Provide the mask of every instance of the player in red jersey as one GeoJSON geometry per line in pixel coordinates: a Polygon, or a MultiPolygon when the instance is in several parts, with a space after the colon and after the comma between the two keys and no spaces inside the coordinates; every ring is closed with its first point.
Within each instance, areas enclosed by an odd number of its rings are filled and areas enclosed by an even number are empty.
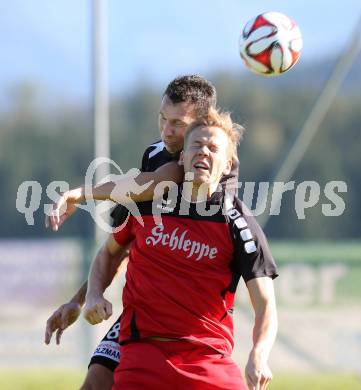
{"type": "MultiPolygon", "coordinates": [[[[272,377],[267,361],[277,332],[277,318],[272,279],[277,276],[276,268],[263,233],[253,217],[245,212],[243,204],[235,197],[232,207],[226,206],[226,217],[220,205],[225,201],[223,191],[217,193],[217,187],[222,176],[229,173],[237,139],[235,128],[228,115],[215,112],[190,126],[186,135],[182,156],[185,172],[194,174],[193,187],[189,192],[189,185],[180,186],[176,197],[169,195],[166,204],[161,200],[138,204],[144,227],[132,215],[125,228],[116,232],[109,238],[108,245],[124,249],[131,241],[131,247],[125,285],[123,292],[123,313],[121,319],[120,341],[122,346],[120,362],[115,372],[113,389],[167,389],[171,388],[190,389],[247,389],[240,372],[230,357],[233,347],[233,323],[231,314],[236,286],[241,276],[246,283],[255,313],[253,345],[245,371],[249,388],[253,390],[265,389],[272,377]],[[162,223],[158,224],[154,214],[155,209],[162,209],[162,223]],[[230,223],[235,236],[231,236],[230,223]]],[[[100,262],[98,258],[93,264],[89,278],[85,317],[90,323],[95,324],[107,318],[111,304],[103,298],[104,281],[108,280],[114,266],[111,260],[100,262]]]]}
{"type": "MultiPolygon", "coordinates": [[[[177,164],[170,162],[178,159],[179,153],[183,147],[183,140],[186,127],[198,117],[202,115],[216,104],[216,92],[214,86],[200,75],[179,76],[169,84],[163,95],[159,115],[159,125],[162,141],[155,143],[148,147],[143,156],[141,171],[146,174],[143,178],[144,183],[153,178],[157,182],[167,179],[179,180],[182,176],[182,171],[177,164]]],[[[100,389],[105,390],[111,388],[113,380],[113,372],[119,361],[119,346],[118,342],[119,330],[119,319],[109,330],[95,351],[89,365],[87,376],[82,388],[84,390],[100,389]]],[[[78,319],[84,302],[87,289],[87,282],[85,282],[69,302],[59,307],[47,321],[45,336],[45,342],[49,344],[53,333],[56,332],[56,342],[60,343],[61,336],[64,330],[78,319]]],[[[72,201],[74,192],[80,192],[76,190],[72,193],[66,193],[59,201],[56,206],[60,208],[64,203],[67,207],[66,213],[59,219],[46,217],[46,224],[56,231],[63,222],[75,212],[76,208],[72,201]]],[[[104,245],[98,253],[97,258],[111,257],[120,260],[125,256],[117,247],[104,245]]],[[[115,226],[119,225],[121,221],[127,214],[122,206],[117,206],[112,214],[115,226]]],[[[144,193],[145,197],[150,195],[144,193]]]]}

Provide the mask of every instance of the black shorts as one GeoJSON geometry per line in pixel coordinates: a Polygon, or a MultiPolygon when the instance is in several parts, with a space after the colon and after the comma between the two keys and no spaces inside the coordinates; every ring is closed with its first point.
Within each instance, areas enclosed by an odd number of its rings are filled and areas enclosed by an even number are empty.
{"type": "Polygon", "coordinates": [[[113,371],[114,371],[118,364],[120,360],[120,347],[119,343],[120,323],[120,316],[101,341],[94,352],[90,361],[88,368],[94,363],[99,364],[113,371]]]}

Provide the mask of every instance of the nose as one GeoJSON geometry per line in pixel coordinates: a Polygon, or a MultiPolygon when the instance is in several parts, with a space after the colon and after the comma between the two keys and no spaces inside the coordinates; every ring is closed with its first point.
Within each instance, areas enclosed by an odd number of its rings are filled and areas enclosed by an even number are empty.
{"type": "Polygon", "coordinates": [[[173,126],[171,125],[169,121],[165,121],[164,125],[163,126],[163,132],[165,137],[172,136],[174,132],[173,126]]]}
{"type": "Polygon", "coordinates": [[[199,147],[198,152],[197,154],[201,156],[208,156],[209,154],[209,150],[207,146],[205,145],[203,145],[199,147]]]}

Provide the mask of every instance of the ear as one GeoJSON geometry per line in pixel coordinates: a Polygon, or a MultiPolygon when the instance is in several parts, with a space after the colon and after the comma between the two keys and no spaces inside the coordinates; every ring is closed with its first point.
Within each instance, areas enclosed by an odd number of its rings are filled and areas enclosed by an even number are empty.
{"type": "Polygon", "coordinates": [[[178,165],[184,165],[184,154],[183,150],[180,152],[180,156],[178,161],[178,165]]]}
{"type": "Polygon", "coordinates": [[[228,159],[226,163],[226,166],[224,170],[223,171],[223,175],[227,175],[230,174],[232,167],[232,160],[230,159],[228,159]]]}

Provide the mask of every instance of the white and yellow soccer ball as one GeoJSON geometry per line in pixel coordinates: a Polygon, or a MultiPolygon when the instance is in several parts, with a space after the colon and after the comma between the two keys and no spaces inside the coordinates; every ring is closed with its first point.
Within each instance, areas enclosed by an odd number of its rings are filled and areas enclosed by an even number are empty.
{"type": "Polygon", "coordinates": [[[278,76],[292,68],[299,59],[302,47],[302,36],[300,30],[294,21],[284,14],[277,12],[268,12],[259,15],[248,22],[245,26],[240,36],[239,45],[240,54],[247,67],[252,71],[263,76],[278,76]]]}

